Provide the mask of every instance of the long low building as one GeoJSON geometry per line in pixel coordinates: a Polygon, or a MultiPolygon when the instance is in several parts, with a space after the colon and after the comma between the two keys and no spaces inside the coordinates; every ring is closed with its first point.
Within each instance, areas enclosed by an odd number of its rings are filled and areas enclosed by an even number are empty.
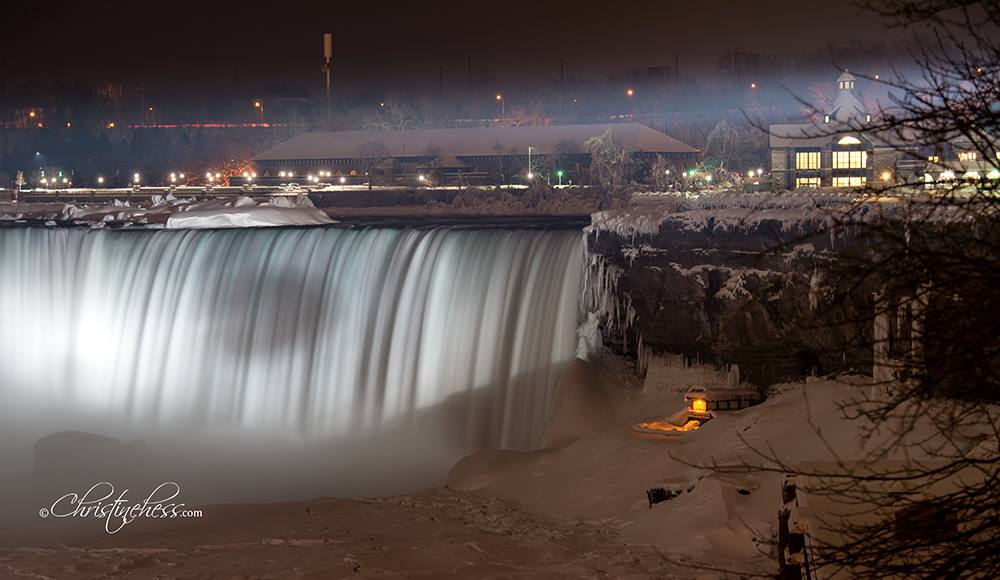
{"type": "Polygon", "coordinates": [[[428,182],[445,183],[519,183],[535,177],[567,183],[586,179],[591,158],[584,145],[588,140],[611,131],[620,147],[635,159],[651,159],[660,154],[671,164],[680,167],[696,162],[699,151],[661,132],[637,123],[606,124],[371,131],[313,132],[298,135],[252,158],[260,180],[305,182],[309,175],[328,182],[359,183],[370,181],[383,184],[428,182]]]}

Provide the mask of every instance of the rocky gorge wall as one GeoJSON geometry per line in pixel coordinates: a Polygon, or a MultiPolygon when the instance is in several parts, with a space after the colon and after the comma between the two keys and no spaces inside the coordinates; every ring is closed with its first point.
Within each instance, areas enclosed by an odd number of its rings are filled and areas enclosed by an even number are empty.
{"type": "Polygon", "coordinates": [[[858,242],[847,231],[832,227],[828,207],[839,200],[793,199],[763,203],[747,199],[677,204],[668,200],[646,199],[627,211],[596,213],[588,232],[587,306],[598,315],[605,345],[643,361],[651,354],[681,354],[696,362],[739,366],[742,380],[761,386],[806,376],[848,371],[871,373],[872,358],[871,291],[865,288],[851,288],[852,281],[838,278],[830,268],[843,256],[857,250],[858,242]]]}

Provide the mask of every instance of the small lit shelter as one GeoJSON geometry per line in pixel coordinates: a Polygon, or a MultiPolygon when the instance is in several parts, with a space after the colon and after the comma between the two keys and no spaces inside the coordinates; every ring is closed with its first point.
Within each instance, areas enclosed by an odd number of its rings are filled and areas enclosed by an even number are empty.
{"type": "Polygon", "coordinates": [[[760,395],[752,388],[730,388],[708,389],[702,386],[693,386],[684,395],[689,420],[707,421],[713,417],[712,411],[720,411],[739,410],[751,406],[760,402],[760,395]]]}

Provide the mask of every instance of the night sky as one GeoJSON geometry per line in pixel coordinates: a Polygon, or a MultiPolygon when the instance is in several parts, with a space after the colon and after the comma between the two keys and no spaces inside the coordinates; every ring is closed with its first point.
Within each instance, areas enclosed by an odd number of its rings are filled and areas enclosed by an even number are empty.
{"type": "Polygon", "coordinates": [[[625,68],[673,64],[675,52],[680,54],[681,73],[695,77],[713,74],[721,54],[734,48],[756,51],[806,51],[822,49],[827,44],[871,43],[886,40],[880,22],[843,1],[771,0],[762,3],[739,0],[572,2],[535,2],[433,1],[213,3],[205,2],[15,2],[5,4],[5,19],[17,26],[18,34],[2,35],[3,73],[8,83],[34,80],[143,81],[150,89],[168,90],[197,80],[207,92],[237,82],[245,86],[287,85],[319,90],[323,31],[334,33],[336,82],[356,90],[418,90],[438,85],[439,67],[443,67],[444,86],[465,86],[467,58],[471,56],[476,80],[499,88],[557,80],[560,58],[565,60],[567,79],[593,79],[625,68]]]}

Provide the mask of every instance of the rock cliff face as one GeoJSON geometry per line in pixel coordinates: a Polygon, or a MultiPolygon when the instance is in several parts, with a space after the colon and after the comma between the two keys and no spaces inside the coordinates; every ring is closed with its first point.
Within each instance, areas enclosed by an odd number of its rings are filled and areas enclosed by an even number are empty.
{"type": "Polygon", "coordinates": [[[808,375],[851,370],[871,372],[871,327],[863,313],[871,312],[871,292],[864,288],[852,290],[828,268],[843,256],[856,250],[857,243],[846,234],[830,235],[827,215],[812,204],[807,207],[662,208],[651,213],[649,208],[631,214],[596,214],[588,235],[589,264],[588,303],[600,316],[605,343],[642,359],[652,353],[678,353],[716,364],[738,364],[743,379],[760,386],[808,375]]]}

